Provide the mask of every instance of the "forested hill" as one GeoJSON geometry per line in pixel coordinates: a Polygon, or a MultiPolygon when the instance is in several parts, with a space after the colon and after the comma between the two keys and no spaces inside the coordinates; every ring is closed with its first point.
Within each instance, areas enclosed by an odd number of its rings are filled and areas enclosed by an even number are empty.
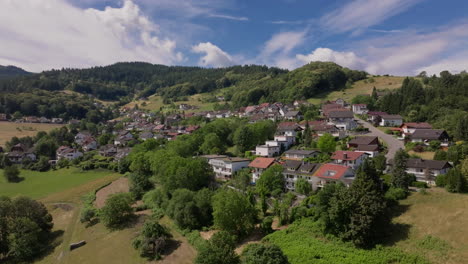
{"type": "Polygon", "coordinates": [[[238,66],[223,68],[209,68],[174,66],[155,65],[147,63],[132,62],[130,63],[120,63],[103,67],[95,67],[87,69],[72,69],[52,70],[20,78],[0,82],[0,91],[12,93],[27,92],[36,89],[52,91],[61,90],[69,90],[85,94],[90,94],[100,99],[107,100],[132,100],[137,97],[146,97],[156,93],[168,99],[174,99],[178,97],[207,92],[222,88],[231,87],[229,96],[232,97],[234,105],[240,106],[262,101],[291,101],[295,99],[304,99],[312,97],[320,92],[341,89],[353,81],[365,78],[366,73],[347,69],[333,63],[314,62],[293,71],[254,65],[238,66]]]}
{"type": "Polygon", "coordinates": [[[20,68],[13,66],[4,66],[0,65],[0,79],[3,79],[18,76],[22,76],[32,74],[20,68]]]}

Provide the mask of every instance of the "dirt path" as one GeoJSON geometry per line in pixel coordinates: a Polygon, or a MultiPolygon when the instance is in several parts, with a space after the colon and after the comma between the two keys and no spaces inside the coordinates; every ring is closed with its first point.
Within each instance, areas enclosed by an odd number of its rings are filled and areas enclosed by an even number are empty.
{"type": "Polygon", "coordinates": [[[192,264],[197,254],[197,252],[193,246],[191,246],[187,239],[178,232],[171,227],[173,224],[170,219],[165,216],[159,222],[169,228],[173,237],[177,244],[173,245],[175,249],[167,254],[169,255],[164,256],[162,260],[152,263],[165,264],[192,264]]]}
{"type": "Polygon", "coordinates": [[[103,188],[99,190],[96,194],[96,199],[94,203],[97,209],[98,208],[102,208],[105,204],[106,201],[109,196],[113,194],[125,192],[129,192],[129,183],[128,178],[126,178],[122,177],[103,188]]]}
{"type": "Polygon", "coordinates": [[[393,137],[393,135],[386,134],[380,130],[369,123],[363,120],[356,117],[356,119],[358,119],[360,124],[369,129],[370,133],[369,136],[376,136],[380,138],[386,142],[388,147],[388,152],[386,155],[387,160],[393,159],[397,150],[402,149],[404,149],[404,145],[403,142],[393,137]]]}

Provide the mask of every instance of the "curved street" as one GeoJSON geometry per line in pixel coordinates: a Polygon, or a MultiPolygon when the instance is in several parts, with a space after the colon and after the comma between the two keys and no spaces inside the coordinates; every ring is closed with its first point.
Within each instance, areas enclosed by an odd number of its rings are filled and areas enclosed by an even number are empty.
{"type": "Polygon", "coordinates": [[[369,129],[369,134],[367,135],[376,136],[380,138],[384,141],[386,142],[388,149],[388,153],[384,156],[386,156],[387,160],[393,159],[395,154],[398,149],[404,149],[404,145],[403,142],[393,137],[393,135],[386,134],[366,121],[363,120],[357,117],[355,117],[358,121],[358,123],[369,129]]]}

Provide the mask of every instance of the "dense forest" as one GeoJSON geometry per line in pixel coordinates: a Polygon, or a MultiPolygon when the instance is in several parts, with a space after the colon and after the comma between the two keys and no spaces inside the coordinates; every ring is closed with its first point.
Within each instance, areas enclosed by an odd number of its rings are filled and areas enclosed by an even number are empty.
{"type": "Polygon", "coordinates": [[[29,93],[36,90],[57,91],[68,90],[89,95],[104,100],[119,100],[124,103],[140,97],[146,97],[156,93],[167,99],[175,101],[181,97],[201,93],[209,92],[219,89],[230,87],[226,92],[228,100],[232,99],[234,106],[242,106],[264,102],[272,102],[276,101],[291,102],[296,99],[306,99],[322,93],[345,88],[355,81],[366,78],[367,73],[360,71],[354,71],[332,63],[314,62],[293,71],[254,65],[236,66],[224,68],[208,68],[154,65],[147,63],[135,62],[131,63],[120,63],[103,67],[95,67],[87,69],[71,69],[53,70],[22,77],[0,80],[0,91],[4,93],[29,93]]]}
{"type": "Polygon", "coordinates": [[[402,114],[407,122],[428,122],[437,128],[441,128],[446,130],[457,140],[468,140],[468,73],[452,74],[445,71],[440,73],[440,77],[435,76],[427,77],[424,72],[419,76],[421,80],[413,78],[408,78],[404,80],[401,88],[378,99],[375,106],[380,110],[393,114],[402,114]]]}
{"type": "Polygon", "coordinates": [[[13,66],[4,66],[0,65],[0,79],[4,79],[13,77],[18,76],[22,76],[32,74],[20,68],[13,66]]]}

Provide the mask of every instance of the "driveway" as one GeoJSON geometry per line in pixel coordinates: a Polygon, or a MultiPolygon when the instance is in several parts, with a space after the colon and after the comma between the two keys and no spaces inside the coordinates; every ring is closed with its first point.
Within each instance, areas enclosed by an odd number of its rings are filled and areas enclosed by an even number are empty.
{"type": "Polygon", "coordinates": [[[387,159],[387,161],[394,158],[395,154],[398,149],[404,149],[404,145],[403,142],[393,137],[393,135],[386,134],[369,123],[363,120],[356,117],[355,117],[358,121],[358,123],[369,129],[370,133],[371,134],[366,134],[372,136],[376,136],[380,138],[384,141],[385,141],[388,147],[388,153],[385,155],[387,159]]]}

